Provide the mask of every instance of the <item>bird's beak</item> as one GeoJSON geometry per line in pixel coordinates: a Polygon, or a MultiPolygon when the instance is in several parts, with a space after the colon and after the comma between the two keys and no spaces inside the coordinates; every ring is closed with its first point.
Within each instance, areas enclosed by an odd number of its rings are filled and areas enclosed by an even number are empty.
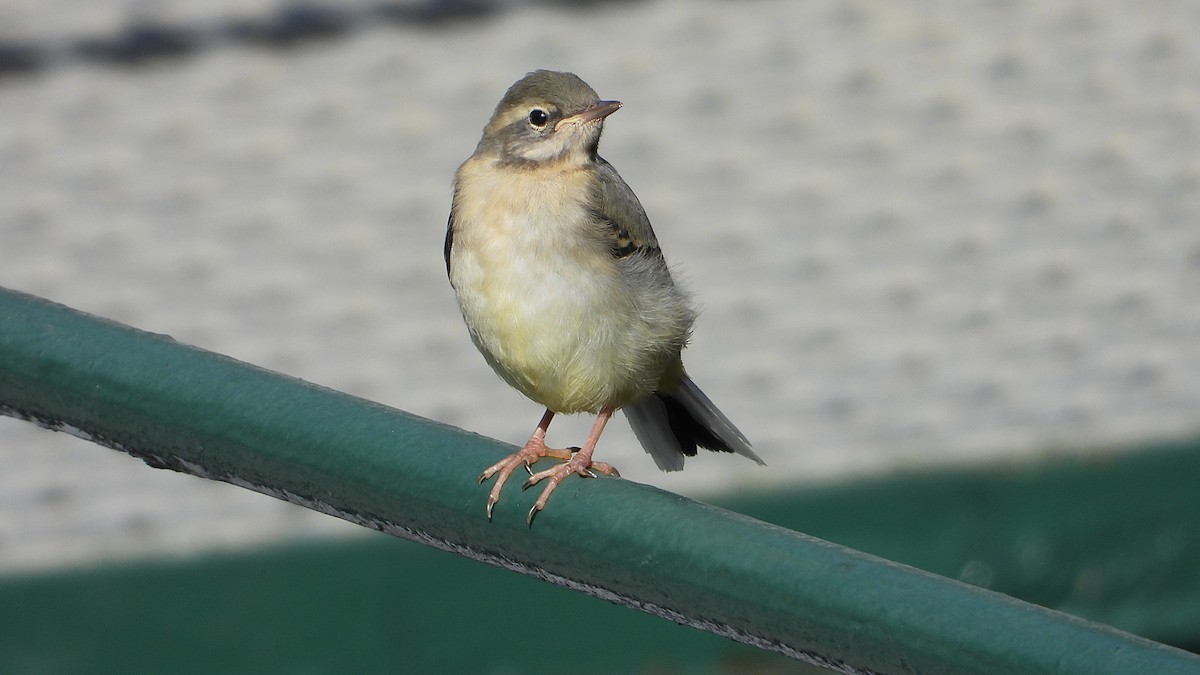
{"type": "Polygon", "coordinates": [[[603,119],[615,112],[622,107],[622,103],[618,101],[599,101],[593,106],[580,113],[561,119],[556,127],[565,124],[580,124],[603,119]]]}

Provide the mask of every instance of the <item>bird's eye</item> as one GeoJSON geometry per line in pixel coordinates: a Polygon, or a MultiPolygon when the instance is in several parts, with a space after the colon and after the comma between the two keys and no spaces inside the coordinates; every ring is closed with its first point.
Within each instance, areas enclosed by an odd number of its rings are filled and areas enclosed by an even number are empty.
{"type": "Polygon", "coordinates": [[[529,114],[529,122],[532,127],[539,130],[545,128],[549,120],[549,114],[544,109],[538,108],[534,108],[529,114]]]}

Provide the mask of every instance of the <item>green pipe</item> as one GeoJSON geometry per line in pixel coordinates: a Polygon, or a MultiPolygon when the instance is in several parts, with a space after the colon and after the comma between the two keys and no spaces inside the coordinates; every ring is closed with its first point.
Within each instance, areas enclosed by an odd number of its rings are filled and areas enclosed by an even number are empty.
{"type": "MultiPolygon", "coordinates": [[[[404,538],[411,539],[842,672],[935,673],[1198,673],[1200,657],[1059,613],[890,562],[626,480],[567,481],[556,494],[552,505],[530,529],[524,517],[535,495],[508,491],[492,523],[483,514],[487,488],[475,484],[479,470],[513,449],[505,444],[213,354],[30,296],[0,289],[0,411],[139,456],[149,464],[236,484],[404,538]]],[[[580,649],[594,648],[586,626],[552,627],[561,640],[577,640],[580,649]]],[[[445,579],[414,579],[413,584],[453,583],[445,579]]]]}

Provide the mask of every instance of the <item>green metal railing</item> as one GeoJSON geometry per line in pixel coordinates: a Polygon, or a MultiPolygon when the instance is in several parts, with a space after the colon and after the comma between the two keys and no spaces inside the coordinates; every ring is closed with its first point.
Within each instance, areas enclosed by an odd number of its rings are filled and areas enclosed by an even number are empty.
{"type": "MultiPolygon", "coordinates": [[[[845,672],[1000,673],[1200,673],[1199,657],[1108,628],[906,567],[626,480],[569,481],[532,529],[523,518],[535,495],[509,492],[491,524],[483,515],[484,490],[475,483],[477,471],[512,449],[499,442],[290,378],[15,292],[0,290],[0,410],[142,457],[148,464],[233,483],[396,535],[516,571],[731,638],[845,672]]],[[[580,627],[559,627],[565,635],[580,627]]]]}

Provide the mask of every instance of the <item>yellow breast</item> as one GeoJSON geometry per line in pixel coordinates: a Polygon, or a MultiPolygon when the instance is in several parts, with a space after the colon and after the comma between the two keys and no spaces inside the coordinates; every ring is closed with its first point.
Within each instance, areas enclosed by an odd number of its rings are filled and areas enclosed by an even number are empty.
{"type": "Polygon", "coordinates": [[[645,346],[658,338],[647,334],[635,297],[603,242],[594,236],[594,218],[583,206],[590,178],[586,171],[527,170],[501,171],[491,161],[472,159],[461,167],[457,176],[454,239],[451,254],[451,280],[474,342],[499,375],[528,397],[560,413],[595,411],[606,405],[620,406],[649,394],[658,384],[669,361],[645,346]]]}

